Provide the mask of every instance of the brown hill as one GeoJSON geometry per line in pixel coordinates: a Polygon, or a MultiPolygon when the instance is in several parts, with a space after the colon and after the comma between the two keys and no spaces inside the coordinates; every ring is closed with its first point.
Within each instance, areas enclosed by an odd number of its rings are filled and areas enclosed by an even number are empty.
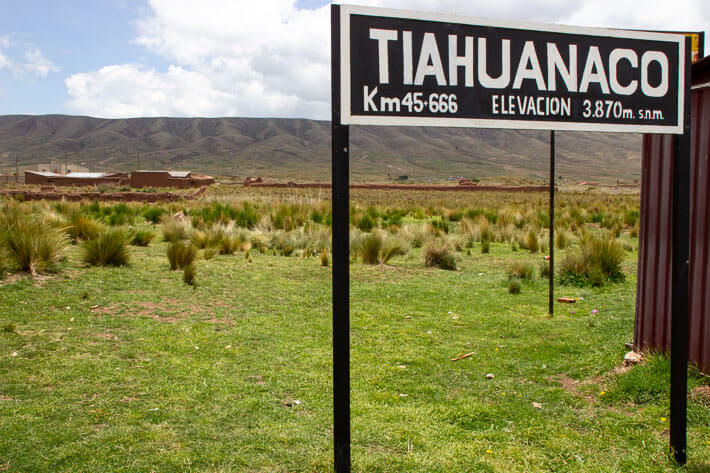
{"type": "MultiPolygon", "coordinates": [[[[301,119],[249,118],[161,118],[101,119],[77,116],[48,115],[44,116],[0,116],[0,170],[13,172],[16,156],[22,169],[53,159],[77,164],[86,163],[92,170],[121,171],[136,169],[140,155],[140,168],[157,168],[187,169],[210,174],[259,175],[269,178],[284,178],[298,180],[330,180],[330,122],[301,119]]],[[[548,171],[548,132],[449,128],[377,127],[351,127],[351,164],[353,181],[382,181],[391,176],[408,175],[411,179],[441,181],[450,176],[476,177],[506,175],[529,176],[546,176],[548,171]]],[[[558,174],[565,177],[601,180],[634,179],[640,176],[640,135],[571,132],[557,132],[558,174]]]]}

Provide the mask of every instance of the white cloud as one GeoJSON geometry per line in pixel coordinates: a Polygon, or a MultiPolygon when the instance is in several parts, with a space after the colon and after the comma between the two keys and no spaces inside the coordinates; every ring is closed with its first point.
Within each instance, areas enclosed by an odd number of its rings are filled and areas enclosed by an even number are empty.
{"type": "Polygon", "coordinates": [[[12,64],[11,62],[3,50],[8,49],[11,43],[9,37],[5,36],[0,36],[0,69],[5,68],[10,68],[12,64]]]}
{"type": "MultiPolygon", "coordinates": [[[[149,66],[126,64],[108,66],[98,70],[73,75],[65,80],[70,97],[69,106],[74,112],[104,117],[156,116],[267,116],[329,118],[330,84],[330,5],[313,10],[296,8],[296,0],[201,0],[150,0],[150,14],[136,22],[136,43],[172,64],[164,73],[149,66]]],[[[362,4],[529,21],[597,26],[684,30],[706,30],[710,25],[710,8],[701,4],[706,0],[680,0],[670,3],[659,0],[640,3],[626,0],[531,0],[526,2],[508,0],[358,0],[362,4]]]]}
{"type": "Polygon", "coordinates": [[[44,77],[46,77],[49,72],[58,72],[59,68],[51,61],[45,57],[43,53],[37,47],[33,47],[25,52],[25,63],[18,66],[25,72],[44,77]]]}

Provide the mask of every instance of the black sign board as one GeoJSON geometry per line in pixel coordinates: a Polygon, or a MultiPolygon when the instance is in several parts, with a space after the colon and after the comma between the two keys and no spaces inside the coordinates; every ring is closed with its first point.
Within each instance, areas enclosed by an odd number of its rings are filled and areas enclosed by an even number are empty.
{"type": "MultiPolygon", "coordinates": [[[[554,275],[554,130],[659,133],[675,134],[673,168],[673,230],[671,384],[670,407],[670,446],[674,457],[681,465],[686,462],[689,211],[690,173],[690,81],[692,41],[681,34],[557,26],[466,18],[457,16],[379,9],[335,4],[331,6],[332,167],[333,313],[333,376],[334,472],[350,473],[350,375],[349,232],[349,125],[451,126],[550,130],[550,272],[554,275]]],[[[550,278],[549,305],[552,314],[554,278],[550,278]]]]}
{"type": "Polygon", "coordinates": [[[682,134],[684,78],[685,41],[683,34],[677,34],[544,25],[344,5],[340,9],[341,124],[437,126],[665,133],[682,134]]]}

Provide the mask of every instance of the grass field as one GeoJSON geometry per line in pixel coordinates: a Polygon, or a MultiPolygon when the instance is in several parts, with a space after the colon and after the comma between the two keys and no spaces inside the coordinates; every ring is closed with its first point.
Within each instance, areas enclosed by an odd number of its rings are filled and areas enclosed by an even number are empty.
{"type": "MultiPolygon", "coordinates": [[[[130,247],[131,264],[119,267],[84,267],[78,245],[69,247],[58,271],[32,278],[21,273],[9,275],[0,288],[0,472],[323,472],[332,470],[331,317],[331,267],[322,267],[318,257],[288,257],[253,250],[196,261],[197,288],[184,284],[182,271],[170,271],[165,255],[168,243],[160,241],[147,247],[130,247]]],[[[623,263],[626,280],[601,287],[560,286],[557,294],[582,298],[575,304],[556,304],[556,316],[547,316],[547,279],[522,280],[520,294],[510,294],[506,272],[512,261],[541,263],[541,254],[512,250],[511,244],[491,242],[490,253],[481,254],[480,243],[456,254],[457,271],[425,267],[420,247],[383,265],[351,264],[353,472],[710,472],[710,399],[692,395],[689,405],[689,467],[677,469],[668,456],[668,359],[657,354],[632,369],[620,369],[633,329],[636,254],[634,240],[623,236],[631,244],[623,263]],[[474,354],[457,362],[450,359],[469,352],[474,354]]],[[[691,370],[690,389],[709,381],[691,370]]]]}

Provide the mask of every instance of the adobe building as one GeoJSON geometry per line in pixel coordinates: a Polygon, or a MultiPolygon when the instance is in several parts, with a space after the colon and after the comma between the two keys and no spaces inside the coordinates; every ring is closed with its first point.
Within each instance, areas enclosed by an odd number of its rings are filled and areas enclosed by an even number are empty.
{"type": "Polygon", "coordinates": [[[194,174],[189,171],[163,171],[139,170],[131,173],[130,178],[130,185],[133,187],[155,187],[160,188],[164,187],[183,188],[201,187],[211,185],[215,183],[215,179],[210,176],[194,174]]]}

